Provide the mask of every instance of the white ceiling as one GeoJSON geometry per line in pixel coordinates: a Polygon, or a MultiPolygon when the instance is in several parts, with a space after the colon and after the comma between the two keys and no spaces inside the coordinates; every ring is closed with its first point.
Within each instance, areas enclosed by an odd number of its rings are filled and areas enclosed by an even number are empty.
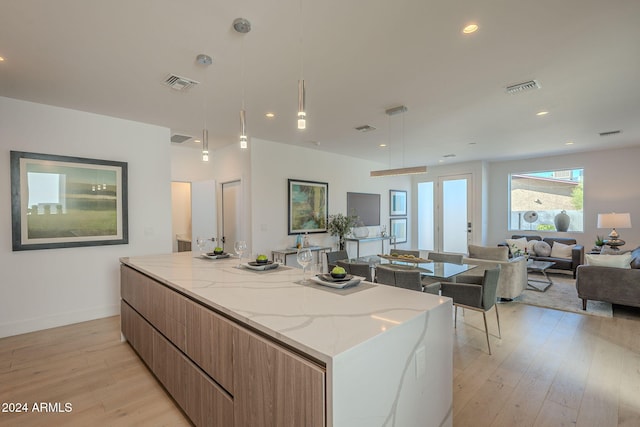
{"type": "Polygon", "coordinates": [[[243,90],[250,137],[305,146],[377,161],[396,167],[420,164],[436,165],[446,154],[456,154],[445,162],[513,158],[640,145],[640,0],[541,0],[528,2],[515,0],[393,0],[278,0],[272,1],[168,0],[1,0],[0,36],[0,95],[170,127],[172,132],[200,137],[206,119],[212,149],[237,142],[243,90]],[[296,129],[297,80],[303,74],[307,87],[307,130],[296,129]],[[202,82],[183,94],[160,84],[170,72],[202,82]],[[535,78],[543,88],[514,95],[505,94],[505,86],[535,78]],[[252,31],[245,35],[234,32],[231,22],[241,16],[252,22],[252,31]],[[384,109],[403,104],[409,108],[406,114],[388,117],[384,109]],[[460,29],[471,21],[480,26],[479,32],[465,37],[460,29]],[[210,67],[195,63],[200,52],[214,57],[210,67]],[[378,130],[362,134],[353,128],[367,123],[378,130]],[[623,133],[602,138],[598,133],[621,129],[623,133]],[[273,120],[263,116],[268,110],[277,113],[273,120]],[[550,112],[544,117],[534,115],[543,109],[550,112]]]}

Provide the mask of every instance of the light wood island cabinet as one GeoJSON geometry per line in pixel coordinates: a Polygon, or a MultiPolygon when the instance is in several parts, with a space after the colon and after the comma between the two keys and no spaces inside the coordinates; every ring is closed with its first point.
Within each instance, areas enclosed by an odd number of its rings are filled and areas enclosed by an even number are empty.
{"type": "Polygon", "coordinates": [[[228,427],[233,426],[272,427],[289,426],[325,426],[325,372],[323,367],[296,354],[279,345],[244,328],[161,283],[123,265],[121,269],[122,321],[122,334],[195,425],[228,427]]]}

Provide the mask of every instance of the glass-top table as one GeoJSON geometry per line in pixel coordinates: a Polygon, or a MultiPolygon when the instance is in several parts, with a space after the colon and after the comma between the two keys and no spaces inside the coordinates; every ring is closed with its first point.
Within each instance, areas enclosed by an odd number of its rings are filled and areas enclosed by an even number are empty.
{"type": "Polygon", "coordinates": [[[405,269],[410,268],[415,268],[421,271],[421,275],[448,281],[455,281],[455,276],[470,271],[478,265],[468,264],[457,264],[445,262],[437,262],[417,263],[395,260],[390,260],[374,255],[354,259],[344,260],[348,262],[367,262],[372,268],[378,265],[392,266],[405,269]]]}

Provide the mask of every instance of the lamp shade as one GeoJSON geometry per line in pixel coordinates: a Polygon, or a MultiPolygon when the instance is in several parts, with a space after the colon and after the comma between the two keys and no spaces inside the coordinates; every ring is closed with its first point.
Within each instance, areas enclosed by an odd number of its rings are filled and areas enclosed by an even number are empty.
{"type": "Polygon", "coordinates": [[[606,213],[604,214],[598,214],[597,228],[632,228],[630,217],[630,213],[606,213]]]}

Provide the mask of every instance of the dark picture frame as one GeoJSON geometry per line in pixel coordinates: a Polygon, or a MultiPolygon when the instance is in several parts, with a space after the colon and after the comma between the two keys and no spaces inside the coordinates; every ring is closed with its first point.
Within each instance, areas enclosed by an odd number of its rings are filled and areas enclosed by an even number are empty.
{"type": "Polygon", "coordinates": [[[14,151],[10,151],[12,226],[12,250],[17,251],[122,244],[128,244],[128,171],[126,162],[104,160],[14,151]]]}
{"type": "Polygon", "coordinates": [[[396,238],[391,243],[407,243],[407,218],[390,218],[390,222],[389,235],[396,238]]]}
{"type": "Polygon", "coordinates": [[[390,197],[389,202],[389,216],[407,216],[407,191],[401,190],[389,190],[390,197]]]}
{"type": "Polygon", "coordinates": [[[328,216],[328,183],[293,179],[288,179],[288,234],[291,235],[305,233],[322,233],[327,232],[328,216]]]}

